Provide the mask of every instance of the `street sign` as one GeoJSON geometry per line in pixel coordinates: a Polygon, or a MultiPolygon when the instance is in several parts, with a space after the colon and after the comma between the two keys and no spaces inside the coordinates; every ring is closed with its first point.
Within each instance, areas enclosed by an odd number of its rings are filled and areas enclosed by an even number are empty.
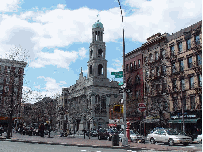
{"type": "Polygon", "coordinates": [[[120,72],[111,72],[111,75],[118,75],[122,74],[123,76],[123,71],[118,71],[120,72]]]}
{"type": "Polygon", "coordinates": [[[145,103],[138,103],[138,107],[140,108],[138,108],[140,112],[144,112],[146,109],[146,107],[145,103]]]}

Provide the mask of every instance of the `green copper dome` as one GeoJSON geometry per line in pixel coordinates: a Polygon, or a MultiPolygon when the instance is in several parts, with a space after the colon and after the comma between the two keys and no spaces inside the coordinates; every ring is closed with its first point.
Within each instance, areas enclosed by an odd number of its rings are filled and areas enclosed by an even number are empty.
{"type": "Polygon", "coordinates": [[[100,21],[99,23],[99,19],[96,23],[95,21],[95,24],[92,25],[92,28],[103,28],[103,25],[100,21]]]}

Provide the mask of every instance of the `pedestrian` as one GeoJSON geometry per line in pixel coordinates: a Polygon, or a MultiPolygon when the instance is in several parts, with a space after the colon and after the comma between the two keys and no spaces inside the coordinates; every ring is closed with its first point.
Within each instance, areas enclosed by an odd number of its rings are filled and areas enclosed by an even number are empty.
{"type": "Polygon", "coordinates": [[[85,128],[82,130],[84,134],[84,138],[85,140],[85,135],[86,131],[85,128]]]}

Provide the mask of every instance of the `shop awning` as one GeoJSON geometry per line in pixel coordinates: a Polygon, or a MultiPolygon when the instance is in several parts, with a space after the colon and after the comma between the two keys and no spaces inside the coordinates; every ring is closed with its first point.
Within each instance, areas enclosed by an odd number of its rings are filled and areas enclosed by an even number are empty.
{"type": "MultiPolygon", "coordinates": [[[[199,119],[200,118],[196,119],[184,119],[184,123],[197,123],[197,122],[199,119]]],[[[183,123],[182,119],[177,119],[173,120],[169,120],[168,122],[171,123],[183,123]]]]}

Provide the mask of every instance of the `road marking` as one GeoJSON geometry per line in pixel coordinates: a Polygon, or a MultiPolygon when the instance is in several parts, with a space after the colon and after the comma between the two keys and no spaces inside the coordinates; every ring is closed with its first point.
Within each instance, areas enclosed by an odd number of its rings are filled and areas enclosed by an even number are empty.
{"type": "Polygon", "coordinates": [[[83,151],[87,151],[85,150],[80,150],[83,151]]]}

